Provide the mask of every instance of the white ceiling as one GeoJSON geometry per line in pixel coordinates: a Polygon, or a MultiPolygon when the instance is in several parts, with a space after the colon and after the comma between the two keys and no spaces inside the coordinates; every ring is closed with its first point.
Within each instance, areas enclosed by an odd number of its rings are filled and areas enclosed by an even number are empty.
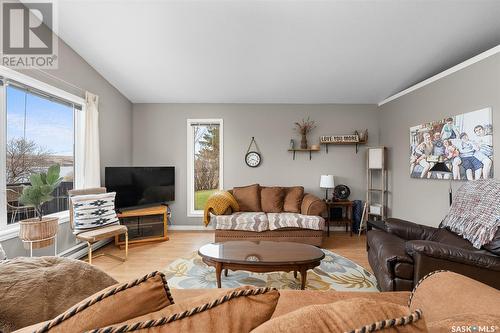
{"type": "Polygon", "coordinates": [[[59,35],[77,52],[118,89],[133,102],[204,103],[378,103],[387,97],[500,43],[500,1],[467,0],[455,1],[450,0],[294,1],[90,1],[59,0],[59,35]]]}

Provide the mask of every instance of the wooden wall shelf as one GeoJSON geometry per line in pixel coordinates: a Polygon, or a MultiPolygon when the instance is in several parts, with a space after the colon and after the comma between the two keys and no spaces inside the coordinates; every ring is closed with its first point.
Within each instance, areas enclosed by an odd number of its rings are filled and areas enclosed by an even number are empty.
{"type": "Polygon", "coordinates": [[[356,153],[357,154],[359,150],[359,145],[363,145],[367,143],[367,141],[360,141],[356,142],[325,142],[321,143],[321,144],[326,146],[326,153],[328,153],[328,146],[331,145],[355,145],[355,149],[356,153]]]}
{"type": "Polygon", "coordinates": [[[320,150],[320,148],[314,148],[316,149],[308,148],[305,149],[299,148],[295,149],[288,149],[289,152],[293,152],[293,160],[295,160],[296,152],[309,152],[309,160],[313,159],[312,158],[312,152],[319,152],[320,150]]]}

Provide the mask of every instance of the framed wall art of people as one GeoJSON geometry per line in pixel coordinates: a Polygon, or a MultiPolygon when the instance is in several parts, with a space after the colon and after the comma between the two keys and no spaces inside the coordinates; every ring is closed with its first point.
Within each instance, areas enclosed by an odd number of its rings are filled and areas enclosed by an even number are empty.
{"type": "Polygon", "coordinates": [[[493,177],[493,135],[492,108],[485,108],[475,111],[461,114],[443,119],[422,124],[410,128],[410,156],[409,161],[411,178],[447,179],[460,180],[473,180],[493,177]],[[444,162],[453,173],[449,175],[443,175],[430,171],[436,162],[444,162]]]}

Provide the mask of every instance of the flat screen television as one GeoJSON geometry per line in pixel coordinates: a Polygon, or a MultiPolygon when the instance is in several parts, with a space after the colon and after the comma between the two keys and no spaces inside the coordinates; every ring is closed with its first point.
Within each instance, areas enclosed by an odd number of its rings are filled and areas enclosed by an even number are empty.
{"type": "Polygon", "coordinates": [[[150,206],[158,204],[163,204],[175,200],[175,167],[105,167],[105,185],[108,192],[116,192],[115,206],[118,210],[122,210],[150,206]]]}

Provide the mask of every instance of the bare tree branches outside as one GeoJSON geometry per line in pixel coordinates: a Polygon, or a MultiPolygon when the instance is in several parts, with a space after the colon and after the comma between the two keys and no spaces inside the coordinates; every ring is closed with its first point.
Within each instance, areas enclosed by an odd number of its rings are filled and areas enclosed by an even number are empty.
{"type": "Polygon", "coordinates": [[[38,145],[33,141],[22,138],[13,138],[8,141],[6,149],[6,178],[7,184],[12,184],[25,183],[29,181],[29,178],[32,173],[39,172],[49,167],[51,162],[50,151],[38,145]]]}

